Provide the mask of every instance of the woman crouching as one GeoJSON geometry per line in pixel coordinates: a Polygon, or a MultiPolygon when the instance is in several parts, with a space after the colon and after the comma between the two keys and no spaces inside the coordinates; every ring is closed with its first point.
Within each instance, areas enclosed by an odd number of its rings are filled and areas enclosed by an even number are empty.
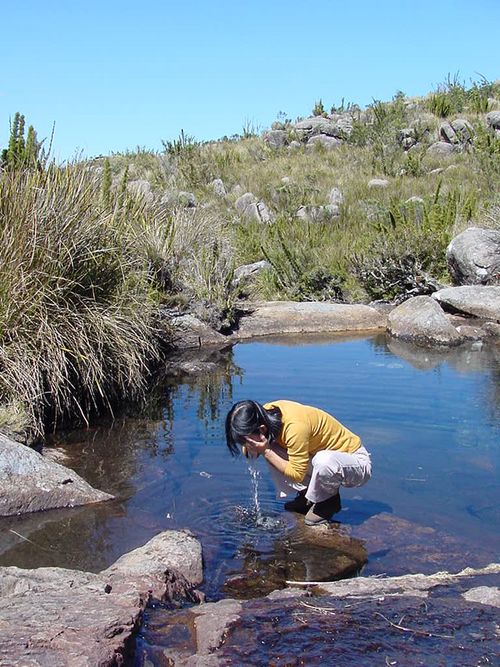
{"type": "Polygon", "coordinates": [[[305,514],[305,523],[310,526],[326,523],[341,507],[339,492],[340,486],[357,487],[366,483],[371,475],[370,455],[362,445],[359,437],[350,431],[332,416],[323,410],[288,400],[277,400],[263,405],[251,400],[244,400],[233,405],[226,418],[226,435],[227,445],[232,455],[237,456],[242,451],[247,456],[254,457],[262,455],[270,465],[270,470],[280,496],[285,498],[293,488],[298,493],[294,500],[285,503],[284,509],[305,514]]]}

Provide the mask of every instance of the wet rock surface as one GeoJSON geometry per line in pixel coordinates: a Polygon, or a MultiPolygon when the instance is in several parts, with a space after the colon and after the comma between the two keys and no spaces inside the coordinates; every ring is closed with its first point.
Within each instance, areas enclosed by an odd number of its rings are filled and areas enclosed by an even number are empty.
{"type": "Polygon", "coordinates": [[[2,652],[0,656],[0,665],[60,666],[91,665],[120,665],[132,649],[131,638],[140,625],[144,609],[152,596],[171,602],[200,599],[194,588],[201,580],[201,548],[197,540],[188,533],[180,531],[168,531],[157,536],[142,547],[119,559],[113,566],[98,574],[58,568],[39,568],[35,570],[25,570],[15,567],[0,567],[0,625],[2,629],[2,652]]]}
{"type": "Polygon", "coordinates": [[[72,470],[46,459],[39,453],[0,434],[0,517],[8,516],[56,508],[72,507],[109,500],[114,496],[94,488],[72,470]]]}
{"type": "Polygon", "coordinates": [[[500,566],[493,566],[479,571],[469,570],[452,575],[445,573],[429,577],[361,578],[324,585],[307,592],[294,589],[264,598],[239,603],[227,600],[173,613],[168,620],[168,649],[157,645],[157,656],[170,661],[159,664],[184,665],[312,665],[435,664],[436,655],[440,655],[441,664],[466,665],[492,664],[496,655],[496,607],[489,603],[493,588],[477,586],[477,581],[498,574],[500,566]],[[483,590],[480,603],[475,596],[478,588],[488,589],[489,598],[483,590]],[[474,586],[467,592],[467,580],[474,581],[474,586]]]}
{"type": "Polygon", "coordinates": [[[363,305],[353,305],[319,302],[263,302],[243,306],[245,311],[239,322],[239,326],[231,338],[237,340],[261,336],[286,333],[290,333],[364,331],[376,331],[385,328],[386,317],[373,308],[363,305]]]}

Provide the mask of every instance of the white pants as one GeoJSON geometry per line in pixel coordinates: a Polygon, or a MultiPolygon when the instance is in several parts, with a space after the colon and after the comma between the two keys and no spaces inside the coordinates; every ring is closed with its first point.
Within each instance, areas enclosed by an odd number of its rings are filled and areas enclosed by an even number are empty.
{"type": "MultiPolygon", "coordinates": [[[[277,490],[278,497],[282,498],[288,496],[292,490],[298,491],[307,489],[306,498],[314,503],[323,501],[337,493],[340,486],[351,487],[359,487],[366,483],[371,477],[371,462],[369,452],[361,445],[355,453],[348,453],[332,450],[320,450],[310,459],[308,472],[301,483],[294,482],[287,478],[270,464],[271,475],[277,490]]],[[[281,448],[275,448],[275,452],[279,454],[284,460],[288,460],[287,451],[281,448]]]]}

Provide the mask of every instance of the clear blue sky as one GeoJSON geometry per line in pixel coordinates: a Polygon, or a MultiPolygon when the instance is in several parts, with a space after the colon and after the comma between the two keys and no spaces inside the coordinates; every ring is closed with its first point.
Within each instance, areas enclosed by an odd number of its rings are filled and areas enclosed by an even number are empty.
{"type": "Polygon", "coordinates": [[[177,138],[181,128],[201,141],[241,132],[244,123],[267,128],[282,110],[291,118],[308,115],[316,99],[322,98],[327,108],[343,99],[365,105],[374,99],[388,100],[398,89],[410,96],[425,94],[456,72],[467,84],[480,73],[490,80],[500,79],[500,0],[357,0],[246,0],[143,0],[83,0],[2,0],[0,50],[0,146],[6,145],[10,117],[19,110],[44,138],[56,122],[54,153],[59,160],[69,158],[81,150],[86,157],[140,147],[161,149],[161,140],[177,138]]]}

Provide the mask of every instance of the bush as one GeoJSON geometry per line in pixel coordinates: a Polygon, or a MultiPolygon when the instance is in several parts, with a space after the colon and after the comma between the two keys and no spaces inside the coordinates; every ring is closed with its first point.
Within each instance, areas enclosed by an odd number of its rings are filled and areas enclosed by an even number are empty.
{"type": "MultiPolygon", "coordinates": [[[[20,170],[4,173],[0,179],[0,398],[3,403],[18,399],[23,403],[34,429],[40,434],[47,418],[56,423],[69,416],[87,419],[91,412],[104,407],[111,408],[119,397],[140,397],[145,387],[149,364],[158,358],[154,319],[154,307],[145,259],[127,228],[127,222],[114,209],[102,207],[99,183],[88,170],[74,165],[63,168],[52,166],[45,172],[38,170],[20,170]]],[[[129,211],[130,219],[141,214],[141,210],[129,211]]]]}

